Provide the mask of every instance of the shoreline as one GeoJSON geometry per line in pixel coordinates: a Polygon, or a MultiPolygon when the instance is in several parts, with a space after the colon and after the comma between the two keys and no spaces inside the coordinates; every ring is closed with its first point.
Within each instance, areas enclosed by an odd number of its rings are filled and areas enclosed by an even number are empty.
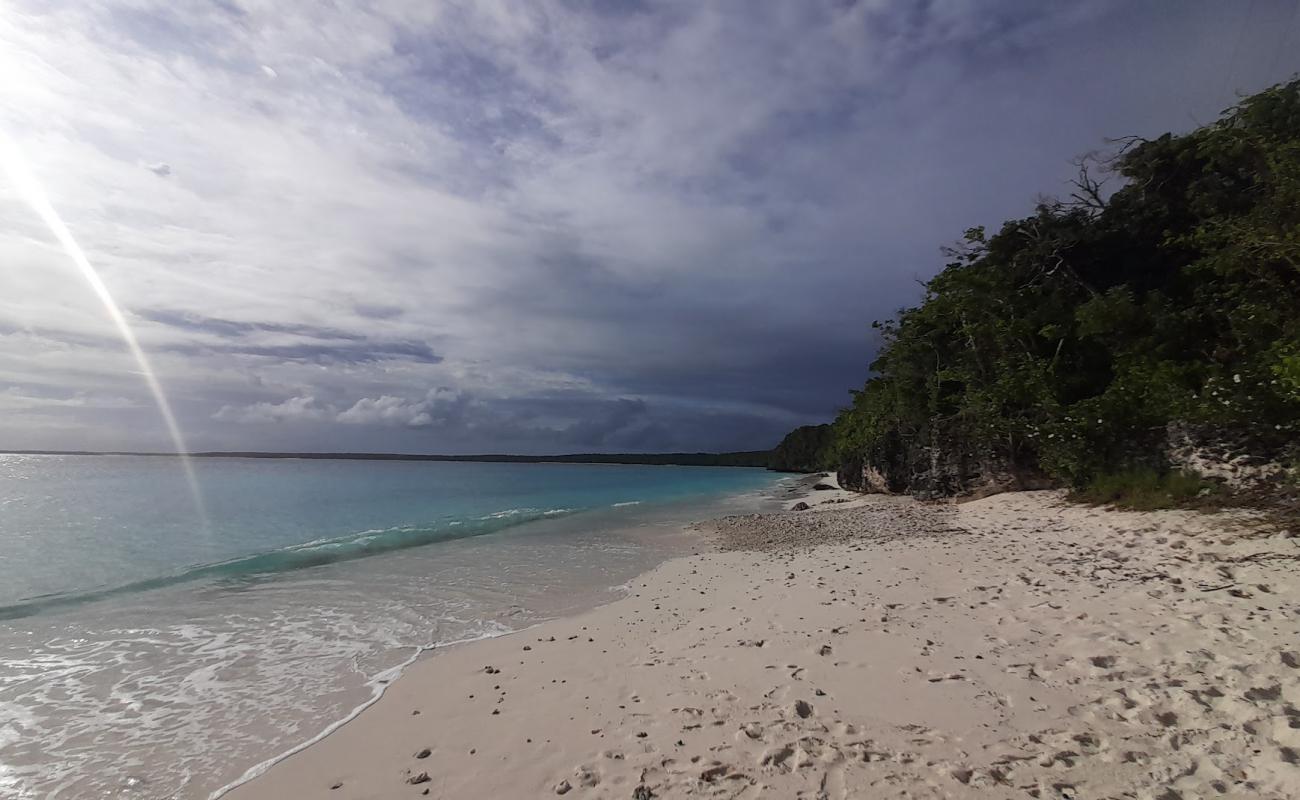
{"type": "Polygon", "coordinates": [[[734,516],[691,526],[709,538],[698,554],[673,558],[632,581],[626,597],[520,631],[427,652],[351,718],[219,794],[225,797],[570,797],[781,796],[977,796],[1078,797],[1121,792],[1228,790],[1280,798],[1300,787],[1300,736],[1270,726],[1300,702],[1300,657],[1286,647],[1300,637],[1300,582],[1274,559],[1278,538],[1249,532],[1249,514],[1130,513],[1063,505],[1055,492],[1017,493],[952,506],[812,489],[805,479],[801,501],[815,503],[809,511],[734,516]],[[1240,569],[1269,574],[1240,593],[1271,601],[1270,609],[1192,579],[1222,574],[1225,549],[1240,569]],[[1198,653],[1237,649],[1233,670],[1255,672],[1234,696],[1223,684],[1243,682],[1198,653]],[[1216,713],[1183,732],[1198,709],[1216,713]],[[1209,723],[1234,726],[1234,736],[1217,736],[1209,723]],[[1174,601],[1190,610],[1170,619],[1174,601]]]}
{"type": "Polygon", "coordinates": [[[470,645],[479,642],[521,634],[552,621],[546,620],[517,630],[482,634],[474,637],[442,643],[421,645],[410,658],[381,672],[371,680],[373,693],[371,697],[351,710],[347,715],[327,725],[321,732],[284,752],[251,767],[237,779],[215,790],[208,795],[208,800],[218,800],[260,776],[280,763],[322,741],[358,717],[381,700],[387,690],[412,666],[435,651],[470,645]]]}
{"type": "MultiPolygon", "coordinates": [[[[386,692],[412,667],[434,654],[491,640],[512,637],[561,620],[580,616],[624,598],[634,583],[658,567],[651,567],[622,584],[608,588],[619,595],[571,613],[539,621],[518,629],[482,634],[464,639],[420,645],[408,659],[387,669],[371,678],[368,684],[372,695],[340,718],[327,724],[320,732],[283,752],[255,764],[234,780],[207,794],[207,800],[220,800],[264,774],[286,760],[312,747],[341,729],[382,700],[386,692]]],[[[773,483],[768,502],[787,507],[810,493],[812,484],[818,479],[811,476],[791,476],[773,483]]],[[[643,501],[638,500],[613,504],[613,508],[640,506],[643,501]]],[[[699,521],[682,523],[680,534],[688,534],[699,521]]],[[[751,496],[747,492],[731,496],[735,499],[751,496]]],[[[596,466],[629,466],[628,464],[610,463],[596,466]]],[[[667,560],[684,557],[679,555],[667,560]]]]}

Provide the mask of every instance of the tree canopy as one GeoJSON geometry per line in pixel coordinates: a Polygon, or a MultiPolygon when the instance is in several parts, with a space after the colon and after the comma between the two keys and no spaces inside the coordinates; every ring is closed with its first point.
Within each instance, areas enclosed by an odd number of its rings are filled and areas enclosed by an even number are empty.
{"type": "Polygon", "coordinates": [[[891,489],[951,493],[992,472],[1041,476],[1077,486],[1104,472],[1143,466],[1161,469],[1170,425],[1237,440],[1246,448],[1295,462],[1297,422],[1300,418],[1300,80],[1245,98],[1216,122],[1183,135],[1121,140],[1110,158],[1082,160],[1072,196],[1040,203],[1031,216],[1006,222],[996,232],[968,229],[943,271],[927,283],[921,303],[876,326],[884,338],[870,377],[837,418],[820,466],[843,465],[848,472],[874,470],[891,489]],[[1098,174],[1122,184],[1109,196],[1098,174]]]}

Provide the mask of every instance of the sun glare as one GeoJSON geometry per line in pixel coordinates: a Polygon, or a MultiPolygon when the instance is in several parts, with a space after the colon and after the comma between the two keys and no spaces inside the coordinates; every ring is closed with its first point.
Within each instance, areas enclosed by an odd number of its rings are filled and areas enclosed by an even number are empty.
{"type": "Polygon", "coordinates": [[[20,148],[4,133],[0,131],[0,164],[21,197],[45,223],[102,304],[136,362],[158,408],[180,460],[199,516],[206,522],[206,514],[200,488],[182,432],[159,380],[120,307],[63,220],[54,208],[20,148]]]}

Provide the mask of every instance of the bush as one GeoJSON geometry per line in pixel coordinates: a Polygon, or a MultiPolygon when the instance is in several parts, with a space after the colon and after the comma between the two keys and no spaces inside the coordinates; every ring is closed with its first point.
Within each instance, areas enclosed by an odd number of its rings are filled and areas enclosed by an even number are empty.
{"type": "Polygon", "coordinates": [[[1160,472],[1154,469],[1136,468],[1117,472],[1097,475],[1084,488],[1071,493],[1072,500],[1093,505],[1108,505],[1131,510],[1147,511],[1204,504],[1217,498],[1222,494],[1222,488],[1190,472],[1182,471],[1160,472]]]}

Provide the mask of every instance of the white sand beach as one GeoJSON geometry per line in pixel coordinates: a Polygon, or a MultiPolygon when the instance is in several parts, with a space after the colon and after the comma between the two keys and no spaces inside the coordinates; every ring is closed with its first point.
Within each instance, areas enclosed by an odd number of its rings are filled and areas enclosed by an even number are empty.
{"type": "Polygon", "coordinates": [[[699,554],[669,562],[636,580],[627,597],[578,617],[557,620],[515,635],[446,649],[416,664],[359,718],[226,795],[233,800],[296,798],[616,798],[731,797],[818,798],[1288,798],[1300,796],[1300,540],[1259,526],[1250,514],[1134,513],[1067,505],[1059,492],[1005,494],[963,504],[923,504],[901,498],[849,495],[838,490],[809,492],[810,511],[725,519],[700,528],[699,554]]]}

